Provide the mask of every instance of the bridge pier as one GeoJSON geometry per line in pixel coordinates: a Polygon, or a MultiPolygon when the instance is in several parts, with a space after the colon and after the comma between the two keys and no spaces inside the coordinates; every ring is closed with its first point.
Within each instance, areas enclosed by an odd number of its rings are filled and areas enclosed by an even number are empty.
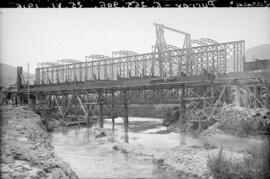
{"type": "Polygon", "coordinates": [[[184,124],[185,112],[186,108],[185,103],[185,99],[184,99],[186,95],[186,89],[184,84],[181,89],[181,93],[180,108],[180,120],[179,118],[180,122],[180,132],[183,132],[184,127],[183,124],[184,124]]]}
{"type": "Polygon", "coordinates": [[[100,89],[98,92],[98,97],[99,111],[99,124],[100,128],[103,128],[104,119],[103,118],[103,99],[102,92],[100,89]]]}
{"type": "Polygon", "coordinates": [[[266,97],[265,104],[265,108],[270,109],[270,86],[265,86],[266,92],[266,97]]]}
{"type": "Polygon", "coordinates": [[[115,108],[114,110],[115,106],[115,97],[114,99],[115,95],[113,90],[112,92],[112,108],[111,112],[112,122],[112,127],[114,130],[115,126],[115,108]]]}
{"type": "Polygon", "coordinates": [[[127,92],[128,91],[124,90],[124,121],[125,129],[128,129],[128,122],[129,124],[128,117],[128,101],[127,92]]]}

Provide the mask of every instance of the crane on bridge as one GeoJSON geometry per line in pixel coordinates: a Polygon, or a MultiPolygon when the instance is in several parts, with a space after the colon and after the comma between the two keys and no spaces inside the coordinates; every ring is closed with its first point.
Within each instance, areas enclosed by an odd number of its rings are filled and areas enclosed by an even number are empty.
{"type": "Polygon", "coordinates": [[[159,56],[159,68],[161,77],[164,78],[166,77],[166,73],[169,73],[169,76],[172,76],[172,65],[171,60],[165,60],[167,59],[162,56],[163,55],[163,51],[165,51],[169,50],[165,40],[164,33],[164,29],[172,31],[178,33],[183,34],[185,37],[183,45],[183,49],[185,49],[187,50],[186,59],[186,73],[187,73],[193,69],[190,68],[191,58],[191,52],[192,54],[191,47],[191,34],[172,28],[164,25],[165,24],[160,24],[154,23],[156,30],[156,40],[154,52],[158,52],[159,56]],[[164,71],[164,66],[166,66],[169,65],[170,69],[169,67],[170,71],[168,72],[164,71]]]}

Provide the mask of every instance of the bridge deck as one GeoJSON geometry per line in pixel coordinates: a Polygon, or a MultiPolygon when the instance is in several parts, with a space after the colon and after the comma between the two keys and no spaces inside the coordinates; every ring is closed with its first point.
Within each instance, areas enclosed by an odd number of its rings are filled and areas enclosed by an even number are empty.
{"type": "MultiPolygon", "coordinates": [[[[232,73],[220,75],[217,75],[213,81],[211,78],[211,76],[207,75],[194,76],[178,78],[170,79],[151,78],[143,79],[126,79],[114,81],[112,80],[107,80],[88,81],[72,83],[65,83],[46,85],[35,85],[30,87],[30,92],[33,93],[41,92],[45,93],[58,92],[65,93],[69,93],[73,91],[87,90],[89,92],[95,92],[100,89],[105,90],[110,90],[133,89],[148,89],[159,88],[159,89],[185,85],[186,87],[201,86],[205,86],[213,84],[216,85],[221,85],[240,84],[262,86],[270,86],[270,72],[263,72],[251,73],[243,72],[241,73],[232,73]]],[[[25,88],[19,91],[23,93],[27,91],[25,88]]]]}

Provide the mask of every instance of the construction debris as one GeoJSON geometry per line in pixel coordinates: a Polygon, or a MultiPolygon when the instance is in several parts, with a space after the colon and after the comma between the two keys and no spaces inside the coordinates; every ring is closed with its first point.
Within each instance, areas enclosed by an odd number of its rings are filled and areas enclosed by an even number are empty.
{"type": "Polygon", "coordinates": [[[250,109],[242,107],[238,107],[230,105],[224,105],[223,107],[219,108],[215,115],[214,114],[213,119],[217,121],[214,125],[211,126],[206,130],[201,133],[203,135],[212,135],[221,131],[228,132],[230,132],[234,134],[242,136],[249,135],[254,135],[267,134],[269,133],[270,125],[270,110],[268,109],[261,108],[255,109],[250,109]]]}

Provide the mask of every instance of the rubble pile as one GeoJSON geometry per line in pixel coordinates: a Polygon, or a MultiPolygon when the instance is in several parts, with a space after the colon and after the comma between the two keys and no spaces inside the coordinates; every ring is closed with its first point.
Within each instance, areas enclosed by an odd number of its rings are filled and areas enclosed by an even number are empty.
{"type": "Polygon", "coordinates": [[[218,122],[211,126],[206,130],[201,133],[203,135],[212,135],[220,131],[229,132],[238,135],[251,135],[266,134],[269,132],[270,122],[270,112],[269,110],[264,108],[250,109],[242,107],[238,107],[230,105],[224,105],[223,107],[219,108],[215,115],[212,118],[218,122]]]}
{"type": "Polygon", "coordinates": [[[40,118],[38,115],[30,111],[26,111],[19,107],[15,107],[1,106],[1,118],[2,116],[1,125],[1,178],[73,178],[77,178],[76,174],[72,171],[69,165],[65,162],[64,162],[53,153],[53,149],[50,145],[50,137],[46,131],[40,118]]]}
{"type": "MultiPolygon", "coordinates": [[[[207,120],[209,116],[210,116],[212,112],[212,108],[211,107],[207,107],[202,110],[198,110],[194,112],[195,111],[190,111],[188,110],[185,115],[186,119],[191,120],[189,119],[196,121],[200,121],[207,120]]],[[[217,108],[217,111],[219,111],[219,108],[217,108]]]]}

